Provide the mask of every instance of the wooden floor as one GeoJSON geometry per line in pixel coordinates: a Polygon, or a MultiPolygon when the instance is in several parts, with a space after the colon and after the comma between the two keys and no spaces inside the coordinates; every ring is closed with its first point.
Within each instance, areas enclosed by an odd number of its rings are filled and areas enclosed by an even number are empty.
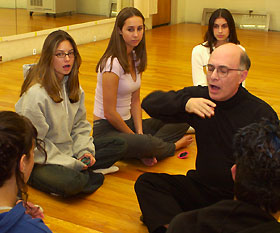
{"type": "MultiPolygon", "coordinates": [[[[137,161],[124,161],[116,163],[120,168],[120,172],[110,175],[106,175],[104,185],[92,195],[77,197],[65,200],[51,196],[30,188],[29,192],[31,201],[40,205],[44,208],[46,217],[45,221],[53,231],[67,233],[74,232],[78,233],[109,232],[115,233],[120,232],[146,233],[146,229],[139,220],[140,213],[133,186],[138,176],[145,171],[164,172],[175,174],[185,174],[187,170],[193,168],[196,154],[196,144],[194,143],[186,149],[189,151],[189,158],[181,160],[174,156],[163,161],[151,168],[146,167],[137,161]]],[[[176,89],[192,85],[191,74],[191,49],[201,41],[205,28],[195,24],[179,24],[171,26],[160,27],[146,32],[148,56],[148,67],[143,76],[142,89],[141,94],[142,98],[150,92],[157,89],[165,90],[176,89]]],[[[246,84],[247,89],[272,105],[276,112],[280,114],[280,81],[279,77],[280,45],[280,32],[273,32],[238,30],[239,39],[247,51],[252,61],[252,66],[246,84]]],[[[26,63],[35,63],[39,56],[32,56],[0,64],[0,110],[13,110],[19,95],[19,91],[23,80],[22,65],[26,63]]],[[[92,123],[92,117],[96,80],[95,65],[107,46],[108,40],[79,46],[83,61],[80,73],[80,80],[86,94],[87,119],[92,123]]]]}
{"type": "Polygon", "coordinates": [[[57,14],[55,18],[54,15],[48,14],[38,13],[34,12],[32,16],[30,16],[30,12],[25,9],[12,9],[0,8],[0,37],[8,36],[30,32],[38,31],[47,29],[60,27],[74,24],[78,24],[93,21],[99,20],[107,18],[106,16],[102,16],[85,14],[72,13],[72,14],[67,13],[63,13],[57,14]]]}

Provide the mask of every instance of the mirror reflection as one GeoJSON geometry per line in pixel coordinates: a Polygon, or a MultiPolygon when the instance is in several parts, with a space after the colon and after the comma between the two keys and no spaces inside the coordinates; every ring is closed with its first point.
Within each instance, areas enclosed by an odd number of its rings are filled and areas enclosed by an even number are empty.
{"type": "Polygon", "coordinates": [[[100,20],[116,16],[117,12],[117,2],[121,5],[120,9],[127,6],[132,6],[132,0],[126,0],[119,1],[115,0],[44,0],[0,0],[0,37],[8,36],[25,33],[43,30],[52,28],[100,20]]]}

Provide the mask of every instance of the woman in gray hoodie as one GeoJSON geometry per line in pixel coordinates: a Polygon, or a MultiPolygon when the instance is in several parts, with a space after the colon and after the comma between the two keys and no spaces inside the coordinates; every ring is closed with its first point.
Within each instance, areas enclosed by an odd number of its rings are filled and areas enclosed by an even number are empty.
{"type": "Polygon", "coordinates": [[[30,185],[45,192],[62,196],[71,196],[80,193],[92,193],[102,185],[104,178],[103,174],[93,172],[93,170],[112,166],[116,161],[120,159],[126,147],[122,140],[115,138],[106,138],[101,141],[95,141],[95,146],[90,133],[92,128],[86,117],[86,111],[84,103],[85,97],[84,92],[80,86],[78,74],[81,63],[81,58],[74,40],[66,31],[58,30],[49,34],[44,43],[41,55],[38,64],[34,65],[29,71],[21,89],[20,98],[15,107],[17,112],[29,118],[37,129],[39,138],[45,142],[48,158],[45,165],[41,165],[44,160],[40,154],[35,151],[35,165],[29,181],[30,185]]]}

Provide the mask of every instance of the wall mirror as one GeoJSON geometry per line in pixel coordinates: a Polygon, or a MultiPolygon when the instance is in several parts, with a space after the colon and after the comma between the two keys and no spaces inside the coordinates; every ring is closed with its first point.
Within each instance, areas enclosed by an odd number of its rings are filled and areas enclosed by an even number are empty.
{"type": "Polygon", "coordinates": [[[31,32],[82,23],[115,17],[117,13],[117,10],[129,6],[133,6],[133,0],[0,0],[0,37],[4,37],[14,35],[31,32]]]}

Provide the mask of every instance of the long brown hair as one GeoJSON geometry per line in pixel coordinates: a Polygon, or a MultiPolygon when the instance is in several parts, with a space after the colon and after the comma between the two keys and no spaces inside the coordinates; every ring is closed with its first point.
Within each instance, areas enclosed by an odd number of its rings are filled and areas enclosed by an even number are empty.
{"type": "Polygon", "coordinates": [[[217,40],[214,35],[213,31],[214,25],[215,20],[220,17],[225,19],[227,22],[229,28],[229,32],[228,41],[229,42],[236,44],[240,44],[240,43],[237,37],[236,29],[234,20],[232,15],[229,10],[223,8],[219,8],[213,12],[209,20],[208,29],[204,37],[204,42],[206,42],[205,47],[209,47],[210,49],[210,53],[212,53],[217,40]]]}
{"type": "Polygon", "coordinates": [[[75,56],[75,60],[71,71],[69,75],[66,87],[70,101],[73,103],[78,101],[80,96],[80,88],[78,75],[81,62],[81,57],[78,51],[77,46],[73,38],[66,32],[62,30],[58,30],[49,34],[45,40],[44,43],[39,61],[36,65],[32,67],[28,73],[26,78],[23,83],[21,90],[20,97],[33,85],[39,82],[45,89],[54,102],[58,103],[63,100],[60,95],[61,85],[56,76],[55,71],[53,67],[53,57],[57,48],[61,42],[66,40],[70,42],[74,50],[75,56]]]}
{"type": "MultiPolygon", "coordinates": [[[[137,9],[133,7],[128,7],[122,9],[117,16],[115,23],[108,46],[105,52],[99,61],[96,67],[96,72],[103,70],[106,64],[107,60],[111,57],[111,70],[112,68],[112,60],[116,57],[121,65],[125,73],[130,73],[129,66],[127,52],[125,41],[120,33],[127,19],[134,16],[138,16],[142,18],[143,22],[143,26],[145,27],[144,21],[145,21],[144,17],[141,12],[137,9]]],[[[147,61],[146,47],[145,38],[145,31],[144,29],[142,41],[134,48],[136,55],[136,60],[139,61],[140,59],[140,64],[138,65],[137,70],[140,74],[142,72],[146,69],[147,61]]]]}

